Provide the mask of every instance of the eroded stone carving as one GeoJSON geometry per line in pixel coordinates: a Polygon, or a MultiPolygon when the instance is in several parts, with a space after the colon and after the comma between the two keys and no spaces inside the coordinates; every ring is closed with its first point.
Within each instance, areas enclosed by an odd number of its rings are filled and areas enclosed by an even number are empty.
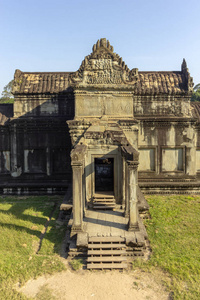
{"type": "Polygon", "coordinates": [[[106,130],[103,132],[87,132],[83,135],[86,140],[90,140],[88,142],[89,144],[98,145],[96,144],[105,145],[126,145],[128,142],[124,134],[120,131],[114,131],[106,130]]]}
{"type": "Polygon", "coordinates": [[[192,93],[194,84],[193,82],[193,78],[191,77],[187,67],[187,64],[185,59],[184,58],[181,66],[181,69],[187,80],[187,87],[188,91],[192,93]]]}
{"type": "Polygon", "coordinates": [[[97,40],[99,41],[93,46],[93,52],[88,56],[84,59],[79,69],[72,78],[73,83],[79,83],[83,85],[118,84],[133,84],[137,82],[138,76],[138,70],[134,69],[130,71],[127,66],[117,54],[113,52],[113,48],[110,44],[106,39],[97,40]]]}

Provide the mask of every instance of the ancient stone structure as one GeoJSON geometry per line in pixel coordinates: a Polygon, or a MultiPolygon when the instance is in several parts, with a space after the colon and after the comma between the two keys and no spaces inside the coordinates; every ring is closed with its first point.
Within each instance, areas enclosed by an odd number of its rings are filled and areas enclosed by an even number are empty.
{"type": "Polygon", "coordinates": [[[71,179],[72,170],[81,161],[85,183],[83,184],[85,189],[84,196],[87,202],[91,200],[92,195],[95,191],[95,180],[100,181],[95,175],[100,164],[98,158],[111,159],[113,178],[113,189],[117,203],[125,203],[128,182],[126,179],[131,160],[135,162],[139,159],[138,172],[138,179],[141,189],[147,193],[164,192],[199,192],[200,148],[199,121],[199,104],[191,105],[190,100],[193,84],[184,59],[180,71],[164,72],[140,72],[136,69],[129,70],[120,56],[114,52],[112,47],[107,39],[102,39],[93,46],[93,52],[85,58],[77,72],[48,73],[32,73],[15,70],[13,93],[15,98],[14,105],[0,105],[0,115],[1,125],[0,137],[1,141],[0,162],[0,192],[6,194],[16,193],[20,194],[37,193],[64,193],[71,179]],[[70,159],[71,146],[73,148],[72,155],[72,169],[70,159]]]}
{"type": "MultiPolygon", "coordinates": [[[[115,230],[109,229],[113,236],[119,235],[124,237],[120,241],[137,248],[144,245],[144,232],[138,212],[146,209],[147,205],[138,186],[146,193],[169,193],[200,192],[200,104],[191,104],[190,100],[193,87],[193,82],[184,59],[180,71],[163,72],[141,72],[136,69],[130,70],[106,39],[100,39],[93,47],[92,53],[86,56],[77,72],[45,73],[32,73],[15,70],[13,92],[15,99],[14,105],[0,105],[0,192],[4,194],[65,193],[71,182],[73,182],[73,218],[71,222],[71,237],[78,236],[74,247],[86,247],[95,240],[87,240],[93,238],[93,228],[85,227],[91,220],[99,217],[89,214],[93,210],[106,209],[122,209],[124,218],[114,215],[121,227],[115,230]]],[[[102,228],[97,226],[96,233],[106,226],[108,220],[101,220],[102,228]]]]}

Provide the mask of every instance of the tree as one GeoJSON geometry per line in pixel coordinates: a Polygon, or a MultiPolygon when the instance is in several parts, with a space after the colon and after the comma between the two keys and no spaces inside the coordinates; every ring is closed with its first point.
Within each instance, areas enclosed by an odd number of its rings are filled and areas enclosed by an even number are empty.
{"type": "Polygon", "coordinates": [[[12,92],[13,81],[15,80],[11,80],[4,88],[2,93],[2,97],[0,99],[0,103],[12,103],[14,102],[14,98],[11,92],[12,92]]]}
{"type": "Polygon", "coordinates": [[[193,93],[191,99],[191,101],[200,101],[200,83],[196,85],[195,85],[193,93]]]}

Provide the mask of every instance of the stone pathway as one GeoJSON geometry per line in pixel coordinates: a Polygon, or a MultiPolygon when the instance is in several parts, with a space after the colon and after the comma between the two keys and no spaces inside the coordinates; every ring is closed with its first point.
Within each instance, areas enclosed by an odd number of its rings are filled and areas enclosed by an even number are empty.
{"type": "Polygon", "coordinates": [[[86,210],[86,215],[84,219],[84,227],[85,232],[87,232],[89,236],[120,236],[124,237],[127,230],[128,218],[123,217],[124,211],[125,210],[117,209],[114,211],[110,210],[104,211],[100,211],[86,210]]]}

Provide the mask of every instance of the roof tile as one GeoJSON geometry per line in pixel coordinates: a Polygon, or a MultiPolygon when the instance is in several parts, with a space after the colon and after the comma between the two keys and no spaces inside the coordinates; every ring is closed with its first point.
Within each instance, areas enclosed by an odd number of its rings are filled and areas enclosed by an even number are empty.
{"type": "MultiPolygon", "coordinates": [[[[15,79],[13,91],[13,94],[42,94],[57,93],[61,93],[67,90],[70,86],[70,76],[74,73],[66,72],[54,72],[34,73],[22,72],[17,70],[15,74],[15,79]]],[[[152,94],[168,94],[166,93],[181,94],[187,92],[187,80],[182,72],[173,71],[171,72],[138,72],[138,80],[134,87],[134,93],[139,95],[152,94]]]]}

